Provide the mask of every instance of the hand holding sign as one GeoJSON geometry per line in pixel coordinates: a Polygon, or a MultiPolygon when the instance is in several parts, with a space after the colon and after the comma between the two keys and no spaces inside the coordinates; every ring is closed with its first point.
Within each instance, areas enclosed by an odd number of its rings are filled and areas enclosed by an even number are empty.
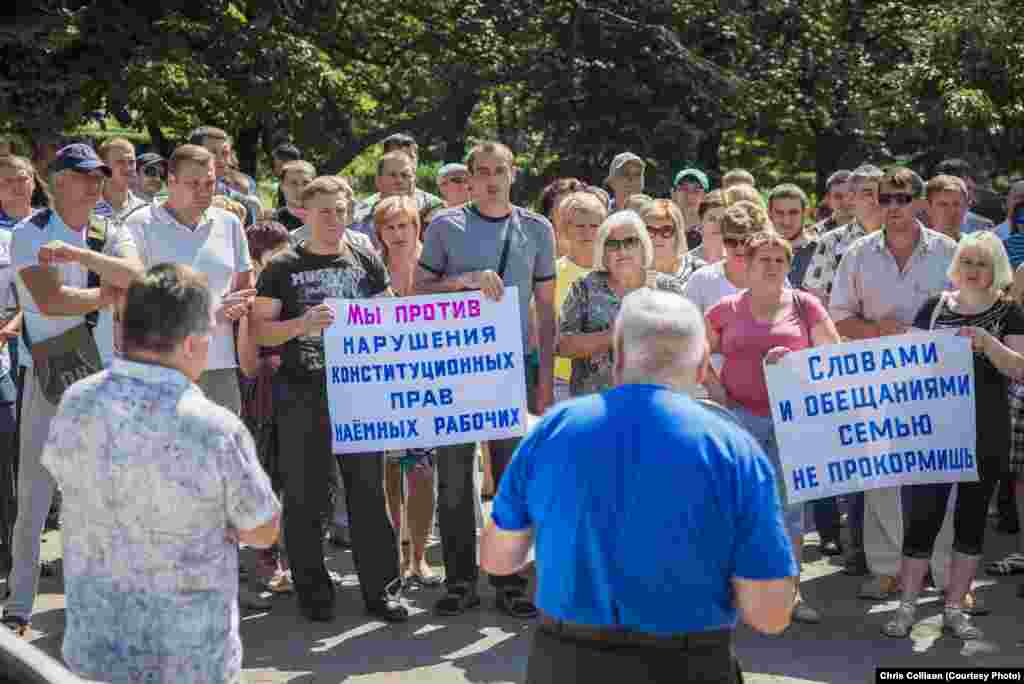
{"type": "Polygon", "coordinates": [[[493,301],[501,301],[504,293],[504,285],[502,279],[496,272],[489,270],[477,271],[462,274],[459,279],[463,286],[471,290],[480,290],[484,296],[493,301]]]}
{"type": "Polygon", "coordinates": [[[774,347],[767,352],[764,358],[764,362],[767,364],[774,364],[781,360],[781,359],[792,351],[788,347],[779,346],[778,347],[774,347]]]}
{"type": "Polygon", "coordinates": [[[320,304],[311,308],[303,315],[302,320],[304,330],[306,335],[315,335],[319,334],[326,328],[332,325],[335,319],[335,314],[333,309],[327,304],[320,304]]]}
{"type": "Polygon", "coordinates": [[[959,329],[956,334],[960,336],[969,338],[972,343],[972,350],[981,353],[985,352],[990,339],[993,339],[991,334],[983,328],[972,326],[967,326],[959,329]]]}
{"type": "Polygon", "coordinates": [[[233,323],[249,313],[256,293],[256,289],[245,289],[232,292],[223,297],[219,306],[215,314],[217,324],[233,323]]]}

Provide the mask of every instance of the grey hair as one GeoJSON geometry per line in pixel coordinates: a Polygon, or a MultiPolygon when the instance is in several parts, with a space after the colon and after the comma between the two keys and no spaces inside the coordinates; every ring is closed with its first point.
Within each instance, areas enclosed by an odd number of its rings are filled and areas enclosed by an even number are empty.
{"type": "Polygon", "coordinates": [[[623,371],[622,380],[626,382],[663,379],[679,375],[681,371],[695,370],[703,361],[706,345],[706,335],[704,319],[697,307],[686,298],[669,292],[640,288],[625,297],[615,323],[615,355],[622,355],[623,371]]]}
{"type": "Polygon", "coordinates": [[[644,268],[650,268],[653,261],[653,246],[644,221],[636,211],[630,210],[624,210],[611,214],[600,226],[595,240],[594,253],[594,270],[600,272],[607,272],[607,267],[605,263],[605,245],[611,231],[617,228],[630,227],[634,228],[643,248],[644,256],[642,264],[644,268]]]}

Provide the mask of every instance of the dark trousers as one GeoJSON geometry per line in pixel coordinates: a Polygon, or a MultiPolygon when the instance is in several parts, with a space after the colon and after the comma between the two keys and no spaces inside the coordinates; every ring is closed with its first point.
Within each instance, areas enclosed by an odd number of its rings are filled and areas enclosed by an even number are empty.
{"type": "MultiPolygon", "coordinates": [[[[953,486],[952,482],[902,486],[901,495],[906,507],[906,522],[903,545],[903,555],[912,558],[930,558],[946,512],[948,499],[953,486]]],[[[977,556],[982,554],[989,502],[997,484],[997,480],[986,478],[983,474],[979,482],[959,482],[954,510],[954,533],[953,550],[964,555],[977,556]]]]}
{"type": "Polygon", "coordinates": [[[284,537],[293,579],[300,602],[310,605],[334,601],[334,592],[323,558],[323,523],[331,511],[330,488],[340,472],[344,482],[349,515],[353,558],[365,602],[380,600],[387,589],[395,587],[399,576],[399,558],[395,532],[387,513],[384,490],[384,453],[349,454],[336,458],[332,452],[330,421],[324,383],[321,379],[311,384],[298,384],[283,380],[276,385],[275,408],[281,453],[279,459],[283,489],[284,517],[284,537]]]}
{"type": "Polygon", "coordinates": [[[831,541],[839,542],[841,522],[838,497],[830,497],[811,502],[811,506],[815,527],[820,536],[822,544],[831,541]]]}
{"type": "Polygon", "coordinates": [[[571,682],[627,682],[631,684],[651,683],[732,684],[743,681],[742,673],[735,657],[731,638],[721,638],[721,643],[674,649],[646,646],[611,646],[595,642],[578,641],[549,633],[542,628],[536,629],[526,677],[527,684],[561,684],[571,682]]]}
{"type": "MultiPolygon", "coordinates": [[[[437,470],[439,520],[446,577],[448,585],[467,584],[474,588],[479,575],[477,560],[477,535],[475,505],[474,458],[475,445],[471,443],[451,446],[438,447],[437,470]]],[[[500,484],[500,479],[519,442],[519,438],[490,441],[490,453],[492,473],[496,489],[500,484]]],[[[521,575],[499,576],[490,575],[490,585],[500,589],[524,588],[528,581],[521,575]]]]}
{"type": "Polygon", "coordinates": [[[1011,477],[1003,477],[1000,483],[997,496],[998,515],[1000,520],[1009,527],[1019,526],[1018,516],[1015,501],[1015,496],[1013,484],[1015,479],[1011,477]]]}
{"type": "Polygon", "coordinates": [[[19,394],[15,380],[15,375],[19,369],[15,365],[9,373],[0,379],[0,573],[6,575],[12,564],[12,544],[13,530],[17,514],[18,433],[18,421],[17,417],[19,394]]]}
{"type": "Polygon", "coordinates": [[[845,495],[848,512],[848,527],[851,540],[850,545],[854,551],[864,551],[864,529],[865,497],[863,492],[858,492],[845,495]]]}

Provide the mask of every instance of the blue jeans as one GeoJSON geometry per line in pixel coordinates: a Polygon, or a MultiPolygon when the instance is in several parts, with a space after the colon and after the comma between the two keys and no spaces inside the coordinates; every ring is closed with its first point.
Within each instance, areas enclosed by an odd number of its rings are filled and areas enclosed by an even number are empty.
{"type": "Polygon", "coordinates": [[[776,439],[773,420],[770,416],[764,417],[754,414],[741,407],[734,407],[733,411],[740,423],[747,429],[760,445],[766,454],[773,467],[779,491],[780,502],[782,506],[783,519],[787,533],[791,538],[803,534],[803,519],[804,503],[788,503],[786,499],[784,478],[778,444],[776,439]]]}

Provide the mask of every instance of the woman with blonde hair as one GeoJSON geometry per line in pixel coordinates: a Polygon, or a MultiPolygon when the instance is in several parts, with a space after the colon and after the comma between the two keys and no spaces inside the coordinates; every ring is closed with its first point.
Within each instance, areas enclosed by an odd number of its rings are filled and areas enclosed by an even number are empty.
{"type": "MultiPolygon", "coordinates": [[[[992,232],[980,231],[961,238],[947,274],[956,289],[928,299],[917,314],[913,327],[924,330],[950,330],[972,341],[976,416],[978,482],[957,482],[954,522],[953,552],[945,592],[942,629],[963,640],[982,639],[981,631],[971,623],[966,610],[974,600],[967,600],[982,554],[989,501],[1000,478],[1006,475],[1011,455],[1010,407],[1016,398],[1012,392],[1007,400],[1008,382],[1024,380],[1024,312],[1006,293],[1014,278],[1003,242],[992,232]]],[[[907,637],[915,622],[917,602],[946,510],[953,483],[932,483],[902,487],[906,518],[900,572],[902,599],[894,617],[882,628],[886,636],[907,637]]]]}
{"type": "MultiPolygon", "coordinates": [[[[425,555],[428,536],[432,528],[435,505],[435,474],[433,462],[434,450],[409,449],[389,453],[385,471],[385,485],[389,510],[393,524],[401,537],[402,580],[426,586],[438,586],[442,580],[428,565],[425,555]]],[[[392,196],[379,201],[373,212],[373,224],[376,229],[376,240],[391,277],[391,284],[396,296],[409,296],[415,294],[414,275],[422,251],[420,213],[415,198],[407,196],[392,196]]]]}
{"type": "Polygon", "coordinates": [[[707,264],[688,252],[683,214],[673,200],[659,199],[646,204],[638,212],[646,225],[652,242],[654,253],[653,269],[648,274],[649,279],[657,272],[677,279],[680,285],[684,285],[687,279],[699,268],[707,264]]]}

